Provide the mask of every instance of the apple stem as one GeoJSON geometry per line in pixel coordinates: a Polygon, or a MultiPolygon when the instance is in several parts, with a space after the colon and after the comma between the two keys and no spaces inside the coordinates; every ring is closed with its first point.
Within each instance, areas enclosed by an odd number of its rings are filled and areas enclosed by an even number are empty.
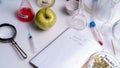
{"type": "Polygon", "coordinates": [[[45,8],[45,16],[46,14],[47,8],[45,8]]]}
{"type": "Polygon", "coordinates": [[[45,8],[45,17],[48,18],[46,14],[47,8],[45,8]]]}

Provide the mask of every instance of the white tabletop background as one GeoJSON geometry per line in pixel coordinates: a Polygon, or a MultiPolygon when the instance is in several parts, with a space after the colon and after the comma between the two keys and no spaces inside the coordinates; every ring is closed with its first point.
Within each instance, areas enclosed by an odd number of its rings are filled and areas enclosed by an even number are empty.
{"type": "MultiPolygon", "coordinates": [[[[53,40],[63,31],[68,27],[66,23],[67,23],[70,17],[70,16],[66,14],[68,13],[65,13],[65,8],[64,10],[65,4],[64,6],[65,0],[56,0],[55,5],[50,9],[53,9],[55,12],[57,16],[57,21],[55,25],[50,29],[46,31],[42,31],[37,29],[36,28],[33,24],[24,23],[16,19],[15,14],[16,12],[19,8],[22,0],[1,0],[2,2],[0,4],[0,24],[4,23],[8,23],[12,24],[16,27],[17,31],[17,37],[16,35],[15,40],[23,50],[27,53],[28,57],[27,59],[21,59],[13,47],[10,43],[4,43],[0,42],[0,68],[34,68],[29,64],[29,60],[33,57],[47,45],[53,40]],[[33,40],[35,48],[35,52],[33,54],[33,50],[31,50],[31,46],[29,42],[28,36],[27,35],[28,31],[27,29],[28,25],[30,27],[30,31],[33,37],[33,40]]],[[[113,23],[119,19],[120,19],[120,14],[119,12],[120,8],[120,4],[116,5],[114,9],[114,13],[112,23],[113,23]]],[[[36,1],[38,0],[30,0],[32,6],[35,13],[41,8],[37,5],[36,1]]],[[[117,52],[119,52],[120,50],[120,46],[116,45],[117,52]]],[[[112,52],[110,48],[107,46],[108,47],[104,47],[107,48],[112,52]]],[[[99,23],[100,25],[102,24],[100,23],[99,23]]],[[[33,21],[32,23],[34,23],[33,21]]],[[[99,26],[98,28],[100,28],[99,26]]],[[[86,28],[85,30],[87,30],[86,28]]]]}

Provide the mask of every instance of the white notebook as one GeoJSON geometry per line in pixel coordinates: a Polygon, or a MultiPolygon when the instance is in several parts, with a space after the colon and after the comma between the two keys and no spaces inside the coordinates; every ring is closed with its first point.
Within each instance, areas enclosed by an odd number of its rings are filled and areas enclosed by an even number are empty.
{"type": "Polygon", "coordinates": [[[37,67],[38,68],[81,68],[83,64],[87,61],[91,54],[96,53],[94,52],[101,51],[102,49],[102,47],[93,39],[89,39],[89,38],[84,36],[84,34],[81,34],[77,31],[73,29],[70,28],[68,29],[63,33],[55,40],[50,44],[43,50],[39,53],[32,59],[30,60],[30,64],[31,64],[37,67]]]}

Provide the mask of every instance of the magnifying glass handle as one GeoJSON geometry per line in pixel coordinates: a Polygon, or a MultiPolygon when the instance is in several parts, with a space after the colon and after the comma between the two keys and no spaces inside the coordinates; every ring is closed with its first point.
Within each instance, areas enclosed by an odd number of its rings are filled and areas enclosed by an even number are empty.
{"type": "Polygon", "coordinates": [[[27,57],[27,55],[19,46],[14,40],[11,40],[11,42],[15,47],[22,56],[25,60],[27,57]]]}

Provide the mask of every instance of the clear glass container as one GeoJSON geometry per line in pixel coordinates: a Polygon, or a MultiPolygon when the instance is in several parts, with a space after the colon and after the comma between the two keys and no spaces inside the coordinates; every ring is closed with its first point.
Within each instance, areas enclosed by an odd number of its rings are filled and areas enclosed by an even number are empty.
{"type": "Polygon", "coordinates": [[[87,12],[90,14],[92,14],[93,11],[92,10],[93,5],[92,7],[93,3],[93,1],[97,1],[97,10],[95,11],[96,13],[96,19],[98,19],[98,20],[106,22],[107,18],[108,20],[109,18],[110,17],[112,12],[112,7],[113,9],[116,5],[117,4],[120,2],[120,0],[85,0],[84,7],[84,8],[86,11],[87,12]]]}
{"type": "MultiPolygon", "coordinates": [[[[89,13],[93,12],[91,11],[92,7],[92,1],[94,0],[88,0],[90,1],[87,0],[83,0],[85,1],[84,6],[85,10],[89,13]]],[[[120,2],[120,0],[97,0],[102,2],[98,4],[100,4],[106,6],[105,2],[107,3],[109,3],[105,1],[110,1],[111,1],[110,5],[112,8],[116,7],[114,6],[120,2]]]]}
{"type": "Polygon", "coordinates": [[[37,4],[41,7],[43,8],[52,7],[54,5],[55,1],[56,0],[37,0],[37,4]]]}
{"type": "Polygon", "coordinates": [[[100,52],[95,53],[92,55],[91,56],[87,65],[87,68],[120,68],[120,65],[117,59],[113,56],[109,54],[109,53],[104,51],[100,51],[100,52]]]}
{"type": "Polygon", "coordinates": [[[33,21],[35,14],[29,1],[30,0],[22,0],[20,7],[16,14],[17,19],[21,21],[27,23],[31,23],[29,22],[33,21]]]}
{"type": "Polygon", "coordinates": [[[120,40],[120,30],[119,32],[120,28],[120,20],[116,21],[118,22],[115,22],[112,28],[112,34],[115,39],[120,40]]]}
{"type": "Polygon", "coordinates": [[[119,20],[115,22],[112,27],[112,35],[115,41],[115,46],[116,44],[115,48],[116,52],[116,55],[118,58],[120,62],[120,57],[119,59],[120,55],[120,20],[119,20]]]}

